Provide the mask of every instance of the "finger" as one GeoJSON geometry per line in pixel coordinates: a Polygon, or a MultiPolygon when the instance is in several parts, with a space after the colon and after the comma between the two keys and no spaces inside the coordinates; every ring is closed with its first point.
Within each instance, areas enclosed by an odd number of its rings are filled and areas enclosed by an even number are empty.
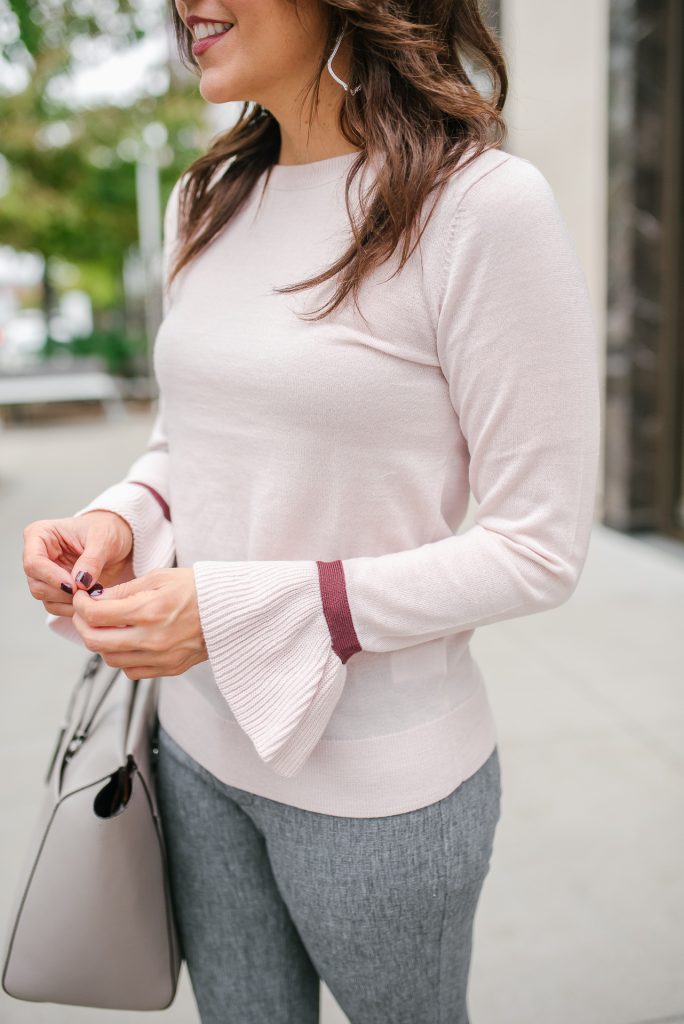
{"type": "Polygon", "coordinates": [[[160,674],[159,669],[152,666],[143,666],[141,667],[134,667],[126,669],[124,671],[128,678],[132,680],[150,678],[157,678],[160,674]]]}
{"type": "Polygon", "coordinates": [[[59,591],[61,582],[67,584],[74,585],[68,570],[55,563],[48,555],[46,538],[34,530],[29,533],[24,543],[23,556],[23,568],[27,576],[41,581],[59,591]]]}
{"type": "Polygon", "coordinates": [[[157,590],[169,582],[171,570],[153,570],[153,571],[120,584],[105,588],[98,600],[118,601],[136,594],[157,590]]]}
{"type": "MultiPolygon", "coordinates": [[[[71,572],[75,590],[89,590],[100,578],[109,561],[120,557],[121,542],[118,532],[112,528],[111,516],[99,517],[95,514],[98,510],[94,509],[80,518],[87,520],[92,512],[93,517],[85,528],[83,547],[72,567],[71,572]]],[[[121,516],[121,521],[127,521],[121,516]]]]}
{"type": "Polygon", "coordinates": [[[64,617],[73,617],[74,613],[73,605],[70,603],[65,604],[47,601],[44,604],[45,609],[52,614],[64,617]]]}
{"type": "Polygon", "coordinates": [[[85,548],[82,555],[77,559],[72,568],[71,574],[74,590],[88,590],[98,581],[101,575],[109,554],[105,548],[101,536],[93,529],[87,536],[85,548]]]}
{"type": "Polygon", "coordinates": [[[139,666],[146,661],[151,661],[150,651],[136,650],[122,652],[107,652],[103,655],[103,659],[108,666],[119,668],[129,668],[139,666]]]}
{"type": "Polygon", "coordinates": [[[146,591],[116,600],[109,599],[105,600],[103,595],[114,588],[106,588],[99,597],[94,598],[82,591],[78,591],[73,598],[73,606],[88,626],[95,628],[118,627],[133,627],[152,620],[150,605],[151,593],[146,591]]]}
{"type": "Polygon", "coordinates": [[[58,603],[65,603],[71,605],[72,601],[72,596],[61,588],[57,589],[41,580],[30,576],[26,578],[29,589],[33,597],[39,600],[49,600],[58,603]]]}
{"type": "Polygon", "coordinates": [[[145,656],[148,661],[154,653],[153,642],[150,642],[148,631],[134,626],[126,627],[104,628],[93,629],[75,612],[74,617],[74,624],[87,648],[93,652],[106,653],[123,653],[136,650],[145,652],[145,656]]]}

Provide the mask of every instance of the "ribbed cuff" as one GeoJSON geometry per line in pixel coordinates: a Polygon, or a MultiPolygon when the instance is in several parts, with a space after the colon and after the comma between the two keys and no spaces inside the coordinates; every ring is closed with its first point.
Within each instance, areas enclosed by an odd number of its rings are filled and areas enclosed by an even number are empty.
{"type": "Polygon", "coordinates": [[[332,649],[331,636],[322,605],[317,564],[311,560],[292,561],[198,561],[193,564],[201,624],[215,681],[240,726],[251,740],[259,756],[279,774],[290,778],[301,768],[319,740],[342,693],[348,669],[332,649]]]}
{"type": "Polygon", "coordinates": [[[151,492],[146,487],[134,482],[124,481],[110,486],[86,506],[73,514],[77,516],[90,511],[105,510],[117,513],[127,521],[133,532],[132,564],[135,577],[139,577],[156,568],[168,568],[174,565],[176,552],[172,524],[165,516],[162,508],[151,492]]]}

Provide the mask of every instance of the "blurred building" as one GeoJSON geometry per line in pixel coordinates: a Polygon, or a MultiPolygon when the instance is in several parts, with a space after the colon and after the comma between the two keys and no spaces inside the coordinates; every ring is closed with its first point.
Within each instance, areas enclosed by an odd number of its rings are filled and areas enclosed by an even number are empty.
{"type": "Polygon", "coordinates": [[[511,90],[505,111],[510,133],[506,149],[533,161],[550,181],[571,231],[589,283],[598,324],[605,379],[605,433],[598,519],[619,530],[650,531],[684,541],[684,193],[684,6],[680,0],[583,0],[554,4],[544,0],[499,0],[492,15],[500,27],[511,71],[511,90]]]}

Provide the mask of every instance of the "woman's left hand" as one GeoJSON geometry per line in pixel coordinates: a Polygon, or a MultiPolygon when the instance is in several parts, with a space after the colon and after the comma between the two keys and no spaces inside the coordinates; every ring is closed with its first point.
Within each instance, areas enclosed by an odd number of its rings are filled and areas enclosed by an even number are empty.
{"type": "Polygon", "coordinates": [[[90,596],[84,589],[74,593],[72,622],[89,650],[101,653],[106,665],[121,668],[129,679],[179,675],[193,665],[209,659],[200,621],[193,568],[176,568],[154,570],[136,579],[104,589],[99,596],[90,596]]]}

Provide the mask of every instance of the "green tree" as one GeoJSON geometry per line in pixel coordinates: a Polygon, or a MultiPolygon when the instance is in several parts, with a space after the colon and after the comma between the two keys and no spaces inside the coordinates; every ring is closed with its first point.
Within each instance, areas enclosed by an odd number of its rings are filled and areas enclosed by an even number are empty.
{"type": "MultiPolygon", "coordinates": [[[[49,268],[51,258],[58,257],[76,266],[102,322],[111,322],[111,312],[123,308],[122,271],[125,254],[137,238],[134,162],[149,123],[163,124],[169,137],[161,149],[162,203],[178,175],[206,143],[202,102],[194,79],[172,65],[149,77],[149,88],[127,105],[74,105],[65,89],[77,64],[105,49],[113,51],[136,45],[149,33],[163,31],[163,11],[157,7],[135,7],[125,0],[33,0],[0,0],[0,57],[6,71],[25,78],[19,85],[0,85],[0,153],[4,160],[5,193],[0,202],[0,242],[20,249],[41,252],[49,268]]],[[[46,301],[49,307],[51,288],[47,280],[46,301]]]]}

